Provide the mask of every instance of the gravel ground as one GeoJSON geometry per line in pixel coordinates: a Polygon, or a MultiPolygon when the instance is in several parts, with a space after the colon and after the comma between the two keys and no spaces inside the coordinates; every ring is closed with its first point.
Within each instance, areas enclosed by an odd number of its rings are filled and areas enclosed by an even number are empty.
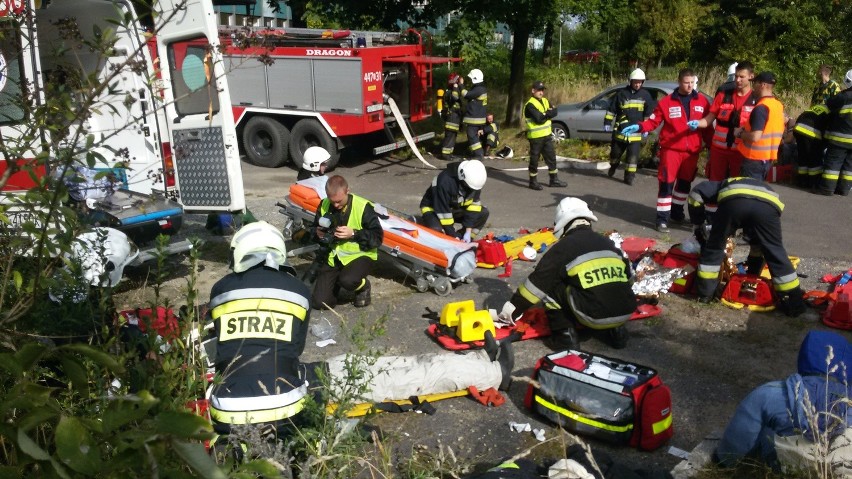
{"type": "MultiPolygon", "coordinates": [[[[760,313],[730,309],[720,304],[700,305],[692,298],[668,294],[661,297],[662,315],[628,324],[631,340],[626,350],[614,351],[595,337],[582,337],[581,348],[656,368],[672,390],[675,434],[670,445],[689,451],[708,435],[723,429],[738,401],[757,385],[793,373],[798,345],[809,329],[823,329],[814,310],[798,318],[788,318],[776,312],[760,313]]],[[[392,440],[394,460],[403,465],[413,455],[435,458],[450,447],[456,457],[440,460],[446,470],[466,468],[484,469],[537,444],[531,434],[510,432],[508,422],[530,423],[533,428],[544,428],[547,438],[556,438],[557,430],[523,408],[526,382],[536,360],[551,351],[539,340],[516,343],[516,379],[502,407],[487,408],[466,397],[437,402],[437,414],[383,414],[371,419],[392,440]]],[[[535,229],[551,225],[555,205],[567,193],[585,199],[600,219],[597,231],[617,230],[623,235],[655,238],[660,251],[690,235],[686,227],[662,236],[653,231],[653,203],[656,190],[655,171],[643,171],[632,189],[594,170],[569,169],[563,162],[561,177],[569,182],[568,188],[533,192],[523,187],[526,183],[525,162],[489,161],[489,181],[483,192],[483,203],[492,211],[487,230],[500,234],[516,234],[520,227],[535,229]]],[[[439,353],[441,349],[424,334],[430,313],[438,312],[449,301],[474,299],[478,308],[498,308],[533,269],[534,263],[515,262],[511,278],[497,278],[498,270],[477,269],[470,284],[461,284],[447,297],[413,291],[413,282],[384,259],[375,272],[372,306],[359,310],[346,303],[336,313],[314,313],[328,318],[338,329],[337,344],[319,349],[311,336],[303,360],[313,361],[350,351],[346,333],[358,320],[369,324],[386,317],[386,334],[373,339],[370,345],[391,354],[439,353]]],[[[786,186],[777,187],[787,205],[783,222],[788,253],[801,257],[799,268],[804,289],[826,289],[817,281],[823,274],[841,272],[852,266],[852,256],[848,248],[848,226],[850,218],[848,203],[844,198],[819,198],[786,186]]],[[[421,195],[436,172],[422,168],[417,161],[383,158],[359,162],[350,160],[336,172],[347,176],[353,191],[398,210],[415,212],[421,195]]],[[[255,216],[281,226],[284,219],[275,206],[296,176],[290,169],[269,170],[245,165],[243,172],[248,205],[255,216]]],[[[200,266],[200,301],[206,301],[211,284],[227,272],[227,237],[210,236],[204,229],[204,216],[188,215],[182,234],[205,239],[200,266]]],[[[634,466],[671,468],[680,460],[667,453],[667,446],[648,453],[591,441],[593,448],[603,448],[634,466]]],[[[147,269],[137,267],[120,289],[119,306],[135,306],[151,299],[147,269]]],[[[172,278],[164,285],[163,294],[178,304],[186,287],[187,259],[176,256],[172,278]]],[[[558,457],[565,446],[559,441],[550,441],[532,452],[533,458],[558,457]]],[[[306,259],[293,261],[299,270],[307,267],[306,259]]],[[[736,249],[737,258],[746,255],[746,247],[736,249]]]]}

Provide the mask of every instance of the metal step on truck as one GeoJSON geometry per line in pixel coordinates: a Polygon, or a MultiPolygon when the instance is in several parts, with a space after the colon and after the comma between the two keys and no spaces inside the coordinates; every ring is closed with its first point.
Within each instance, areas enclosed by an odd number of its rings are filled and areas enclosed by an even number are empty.
{"type": "MultiPolygon", "coordinates": [[[[34,203],[28,191],[45,187],[47,175],[65,175],[77,167],[96,172],[95,182],[109,176],[118,187],[109,195],[73,204],[92,225],[115,227],[144,246],[160,233],[172,235],[179,231],[184,212],[233,212],[245,209],[237,142],[228,87],[219,53],[215,12],[210,1],[157,0],[144,27],[129,0],[0,0],[0,208],[11,228],[54,223],[48,215],[56,215],[56,208],[34,203]],[[51,105],[69,105],[58,100],[71,96],[71,111],[52,111],[51,105]]],[[[187,249],[188,242],[171,245],[173,252],[187,249]]],[[[151,257],[140,253],[139,262],[151,257]]]]}
{"type": "Polygon", "coordinates": [[[460,59],[431,56],[432,42],[429,33],[410,29],[402,33],[319,29],[266,29],[219,27],[225,70],[231,89],[232,107],[242,150],[249,162],[258,166],[277,167],[290,163],[297,169],[301,167],[305,150],[312,146],[321,146],[330,153],[329,170],[337,164],[342,149],[357,144],[371,144],[375,155],[416,143],[434,137],[434,131],[410,137],[411,124],[428,119],[433,113],[433,68],[460,59]],[[395,141],[397,128],[413,141],[395,141]]]}

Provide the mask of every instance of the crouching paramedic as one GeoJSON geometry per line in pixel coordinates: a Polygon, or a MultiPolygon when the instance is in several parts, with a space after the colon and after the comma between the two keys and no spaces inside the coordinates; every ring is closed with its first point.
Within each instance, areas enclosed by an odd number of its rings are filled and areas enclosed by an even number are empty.
{"type": "Polygon", "coordinates": [[[561,200],[556,210],[554,230],[558,241],[550,247],[529,277],[518,289],[500,313],[501,319],[518,318],[523,311],[540,302],[544,303],[550,325],[552,346],[556,349],[577,347],[578,341],[574,321],[592,329],[605,332],[611,345],[618,350],[627,346],[628,334],[625,326],[636,306],[636,299],[631,287],[632,270],[629,261],[610,239],[593,231],[590,222],[598,220],[583,200],[570,197],[561,200]]]}
{"type": "Polygon", "coordinates": [[[420,204],[423,224],[429,228],[470,242],[473,235],[485,226],[490,212],[480,202],[481,191],[487,179],[485,165],[480,160],[467,160],[448,164],[445,170],[435,177],[423,197],[420,204]],[[458,222],[463,228],[457,233],[454,226],[458,222]]]}
{"type": "Polygon", "coordinates": [[[215,430],[221,434],[228,434],[232,425],[257,424],[273,426],[279,435],[303,408],[308,385],[300,376],[300,356],[304,350],[309,318],[309,290],[285,263],[286,255],[285,241],[280,231],[265,222],[255,222],[245,226],[236,233],[231,243],[233,272],[222,278],[212,287],[207,318],[212,323],[214,336],[216,381],[210,391],[211,414],[215,430]]]}
{"type": "Polygon", "coordinates": [[[718,182],[706,181],[694,186],[688,199],[690,219],[695,226],[696,237],[702,245],[697,274],[697,292],[701,302],[710,302],[715,297],[719,282],[721,264],[725,257],[726,239],[740,227],[749,239],[750,247],[746,268],[750,274],[760,274],[765,260],[771,275],[774,288],[778,298],[778,307],[788,316],[796,316],[804,312],[805,306],[796,272],[782,243],[781,216],[784,206],[777,193],[764,182],[752,178],[738,177],[718,182]],[[709,235],[704,225],[707,217],[706,213],[714,204],[717,210],[713,213],[709,235]]]}
{"type": "Polygon", "coordinates": [[[321,202],[314,219],[317,237],[329,246],[328,259],[319,268],[313,293],[312,304],[315,309],[326,307],[332,308],[337,305],[336,291],[342,288],[355,292],[354,307],[365,307],[371,303],[371,285],[367,277],[378,258],[378,248],[383,242],[383,230],[371,202],[359,196],[350,193],[347,181],[340,174],[329,178],[326,184],[326,197],[321,202]],[[330,225],[326,229],[319,224],[322,217],[329,219],[330,225]]]}

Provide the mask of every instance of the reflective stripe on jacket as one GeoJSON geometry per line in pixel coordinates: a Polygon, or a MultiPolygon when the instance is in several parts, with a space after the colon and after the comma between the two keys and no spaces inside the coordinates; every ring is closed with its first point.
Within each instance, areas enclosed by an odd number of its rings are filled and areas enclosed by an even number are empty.
{"type": "MultiPolygon", "coordinates": [[[[783,104],[774,97],[763,97],[758,100],[758,106],[763,105],[767,107],[769,111],[766,124],[763,129],[761,137],[757,142],[753,142],[744,140],[738,145],[738,150],[743,154],[744,158],[752,160],[773,161],[777,160],[779,148],[785,131],[784,110],[783,104]]],[[[751,132],[751,123],[744,125],[745,131],[751,132]]]]}
{"type": "MultiPolygon", "coordinates": [[[[544,123],[537,123],[534,118],[525,115],[526,129],[526,135],[528,139],[544,138],[552,134],[551,119],[547,117],[544,123]]],[[[525,105],[525,110],[527,106],[531,106],[544,115],[550,107],[549,101],[544,97],[540,100],[532,96],[525,105]]]]}
{"type": "MultiPolygon", "coordinates": [[[[377,261],[377,248],[372,248],[364,250],[358,242],[353,240],[346,241],[336,241],[331,251],[328,256],[328,265],[335,266],[335,256],[344,266],[357,258],[365,256],[377,261]]],[[[371,204],[368,200],[353,194],[349,194],[350,198],[347,206],[349,210],[348,218],[346,225],[356,231],[364,229],[365,225],[362,223],[365,210],[371,204]]],[[[320,203],[319,215],[324,216],[329,210],[331,204],[327,197],[320,203]]]]}

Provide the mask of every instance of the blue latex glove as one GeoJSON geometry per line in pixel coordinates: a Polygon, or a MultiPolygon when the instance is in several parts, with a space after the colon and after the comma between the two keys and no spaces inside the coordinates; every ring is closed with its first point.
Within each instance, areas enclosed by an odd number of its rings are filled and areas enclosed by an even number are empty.
{"type": "Polygon", "coordinates": [[[612,126],[610,124],[606,124],[605,126],[604,124],[604,130],[607,132],[611,132],[612,130],[612,126]]]}
{"type": "Polygon", "coordinates": [[[470,243],[471,241],[471,232],[470,230],[466,230],[462,238],[465,243],[470,243]]]}
{"type": "Polygon", "coordinates": [[[692,131],[698,129],[699,123],[699,121],[697,120],[690,120],[692,121],[688,121],[687,124],[688,128],[692,131]]]}
{"type": "Polygon", "coordinates": [[[639,125],[632,125],[628,126],[621,130],[621,134],[624,135],[629,135],[638,132],[640,128],[639,125]]]}

